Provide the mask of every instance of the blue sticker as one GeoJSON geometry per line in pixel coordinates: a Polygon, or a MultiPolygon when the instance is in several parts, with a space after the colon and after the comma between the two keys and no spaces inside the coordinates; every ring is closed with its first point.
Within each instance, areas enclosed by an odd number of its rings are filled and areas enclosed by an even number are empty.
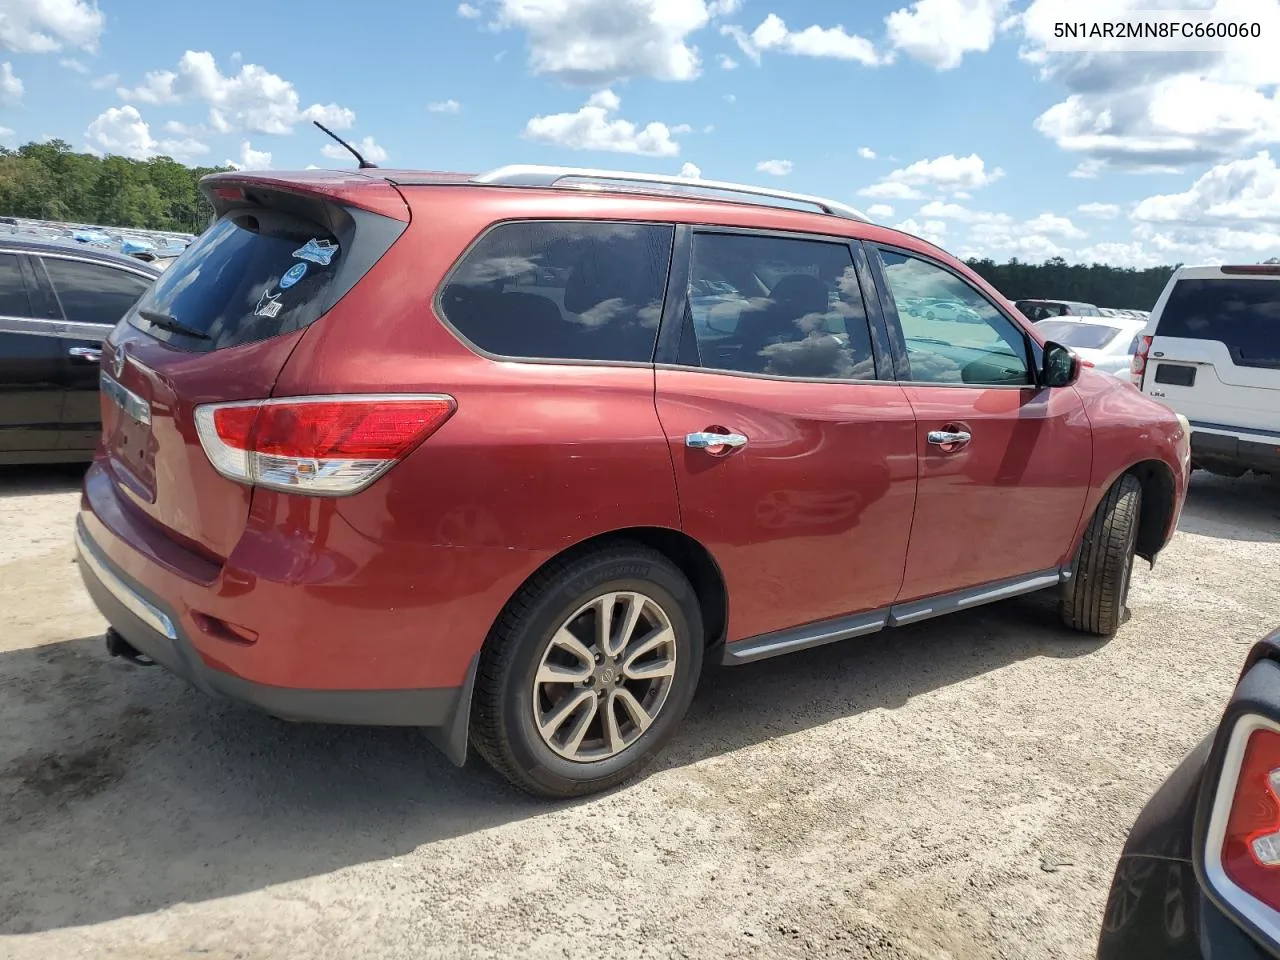
{"type": "Polygon", "coordinates": [[[312,238],[301,248],[293,252],[292,257],[316,263],[321,266],[328,266],[339,251],[339,245],[330,241],[312,238]]]}
{"type": "Polygon", "coordinates": [[[306,273],[308,268],[307,263],[303,262],[294,265],[282,276],[279,285],[282,290],[290,288],[302,279],[306,273]]]}

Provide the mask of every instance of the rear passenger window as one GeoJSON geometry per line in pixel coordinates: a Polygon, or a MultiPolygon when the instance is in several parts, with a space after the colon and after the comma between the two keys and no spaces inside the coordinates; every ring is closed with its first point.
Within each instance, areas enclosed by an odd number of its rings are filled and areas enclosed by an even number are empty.
{"type": "Polygon", "coordinates": [[[0,255],[0,316],[19,318],[32,318],[33,314],[17,257],[13,255],[0,255]]]}
{"type": "Polygon", "coordinates": [[[61,304],[66,321],[115,325],[129,310],[150,285],[150,281],[125,270],[90,263],[45,256],[43,263],[61,304]]]}
{"type": "Polygon", "coordinates": [[[709,369],[816,379],[875,379],[876,374],[867,319],[850,250],[846,244],[742,234],[699,233],[694,236],[689,289],[689,317],[696,340],[700,366],[709,369]]]}
{"type": "Polygon", "coordinates": [[[440,305],[445,319],[467,340],[484,352],[505,357],[651,363],[661,314],[675,227],[644,224],[587,222],[514,222],[499,225],[486,234],[462,260],[443,292],[440,305]]]}

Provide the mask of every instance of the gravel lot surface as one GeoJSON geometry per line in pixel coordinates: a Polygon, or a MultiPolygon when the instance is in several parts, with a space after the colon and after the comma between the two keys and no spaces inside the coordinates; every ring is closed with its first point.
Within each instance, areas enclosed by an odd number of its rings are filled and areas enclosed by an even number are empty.
{"type": "Polygon", "coordinates": [[[1105,645],[1057,627],[1048,598],[1031,597],[787,658],[707,674],[681,735],[647,776],[611,795],[551,805],[514,792],[476,761],[456,771],[411,731],[295,726],[201,696],[157,669],[141,670],[107,658],[100,637],[105,627],[81,589],[69,540],[79,481],[74,471],[0,471],[0,956],[17,960],[67,960],[78,957],[318,958],[837,957],[1090,957],[1116,857],[1135,815],[1157,784],[1215,723],[1249,645],[1280,620],[1280,483],[1195,476],[1180,533],[1153,571],[1136,570],[1130,621],[1105,645]]]}

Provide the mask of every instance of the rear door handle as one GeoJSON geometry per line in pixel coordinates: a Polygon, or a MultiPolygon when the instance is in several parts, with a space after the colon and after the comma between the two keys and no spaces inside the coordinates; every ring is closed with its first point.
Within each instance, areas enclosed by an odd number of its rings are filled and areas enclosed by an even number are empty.
{"type": "Polygon", "coordinates": [[[711,453],[724,452],[728,450],[745,446],[749,441],[745,435],[733,433],[705,432],[689,433],[685,438],[686,446],[690,448],[706,450],[711,453]]]}
{"type": "Polygon", "coordinates": [[[74,359],[81,360],[88,363],[99,363],[101,359],[101,350],[98,348],[84,347],[71,347],[68,352],[70,357],[74,359]]]}

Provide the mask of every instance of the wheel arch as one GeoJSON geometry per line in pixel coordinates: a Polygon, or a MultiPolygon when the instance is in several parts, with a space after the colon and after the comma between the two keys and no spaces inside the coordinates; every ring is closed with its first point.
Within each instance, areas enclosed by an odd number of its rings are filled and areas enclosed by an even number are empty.
{"type": "Polygon", "coordinates": [[[549,557],[526,577],[508,599],[507,603],[521,592],[527,584],[548,566],[605,547],[627,542],[637,543],[660,552],[685,575],[693,587],[701,609],[704,628],[704,649],[711,650],[723,643],[727,633],[728,617],[728,596],[723,574],[711,553],[703,544],[679,530],[654,526],[638,526],[618,529],[598,534],[574,544],[549,557]]]}
{"type": "Polygon", "coordinates": [[[1153,564],[1155,556],[1166,544],[1170,533],[1169,528],[1176,506],[1176,484],[1172,469],[1164,461],[1153,459],[1142,461],[1130,467],[1119,476],[1132,475],[1140,482],[1142,490],[1142,498],[1135,554],[1153,564]]]}

